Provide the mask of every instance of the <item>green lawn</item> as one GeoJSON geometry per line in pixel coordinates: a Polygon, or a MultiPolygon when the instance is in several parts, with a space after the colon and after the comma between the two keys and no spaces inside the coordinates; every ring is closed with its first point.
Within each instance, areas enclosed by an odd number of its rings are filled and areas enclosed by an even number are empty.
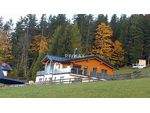
{"type": "Polygon", "coordinates": [[[133,97],[139,98],[150,97],[150,78],[142,78],[140,79],[121,80],[107,81],[102,81],[86,83],[82,83],[66,84],[61,84],[55,85],[57,84],[47,85],[38,85],[34,86],[16,87],[6,87],[0,88],[0,97],[3,97],[8,98],[6,97],[15,98],[49,98],[53,97],[60,98],[101,98],[121,98],[131,98],[129,97],[135,98],[133,97]]]}
{"type": "Polygon", "coordinates": [[[115,71],[115,74],[121,74],[130,73],[139,72],[145,75],[150,77],[150,67],[148,67],[141,69],[133,69],[130,67],[122,67],[124,68],[120,68],[120,69],[115,71]]]}

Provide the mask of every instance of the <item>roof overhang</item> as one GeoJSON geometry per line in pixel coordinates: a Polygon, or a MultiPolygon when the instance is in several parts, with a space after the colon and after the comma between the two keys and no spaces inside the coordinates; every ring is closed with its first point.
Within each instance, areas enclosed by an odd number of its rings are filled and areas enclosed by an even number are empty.
{"type": "Polygon", "coordinates": [[[26,83],[20,80],[13,79],[6,77],[0,77],[0,83],[11,85],[12,84],[24,84],[26,83]]]}

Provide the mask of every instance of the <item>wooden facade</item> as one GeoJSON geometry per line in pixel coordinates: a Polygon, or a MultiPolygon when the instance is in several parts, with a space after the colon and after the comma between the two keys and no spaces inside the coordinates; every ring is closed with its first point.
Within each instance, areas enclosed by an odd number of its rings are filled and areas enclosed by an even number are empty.
{"type": "Polygon", "coordinates": [[[83,74],[85,69],[88,76],[89,74],[90,76],[90,72],[96,71],[98,73],[104,73],[108,75],[113,75],[114,67],[111,66],[106,63],[105,63],[102,61],[96,58],[88,58],[90,59],[85,59],[73,61],[72,64],[74,65],[78,65],[81,69],[83,72],[83,74]]]}

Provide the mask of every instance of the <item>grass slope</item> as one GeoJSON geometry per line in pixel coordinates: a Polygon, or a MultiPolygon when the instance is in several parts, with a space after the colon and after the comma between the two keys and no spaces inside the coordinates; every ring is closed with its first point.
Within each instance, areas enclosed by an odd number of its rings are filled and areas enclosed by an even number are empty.
{"type": "Polygon", "coordinates": [[[120,69],[115,71],[115,74],[121,74],[130,73],[139,72],[145,75],[145,76],[149,76],[150,78],[150,67],[148,67],[141,69],[134,69],[130,67],[122,67],[124,68],[120,68],[120,69]]]}
{"type": "Polygon", "coordinates": [[[119,98],[124,98],[122,97],[128,98],[132,97],[133,98],[139,98],[150,97],[150,78],[143,78],[139,79],[122,80],[118,80],[101,82],[81,83],[67,84],[61,84],[55,85],[57,84],[49,85],[38,85],[34,86],[18,87],[6,87],[0,88],[0,97],[11,98],[49,98],[53,97],[60,98],[98,98],[102,97],[105,98],[114,98],[112,97],[119,98]]]}

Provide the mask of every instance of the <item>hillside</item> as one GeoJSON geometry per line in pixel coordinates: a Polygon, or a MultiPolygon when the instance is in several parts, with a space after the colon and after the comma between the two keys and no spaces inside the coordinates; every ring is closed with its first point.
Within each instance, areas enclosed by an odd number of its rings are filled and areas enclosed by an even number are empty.
{"type": "Polygon", "coordinates": [[[114,74],[119,74],[132,73],[140,73],[145,75],[146,76],[150,76],[150,67],[148,67],[141,69],[134,69],[130,67],[125,67],[121,68],[117,70],[116,70],[114,74]]]}

